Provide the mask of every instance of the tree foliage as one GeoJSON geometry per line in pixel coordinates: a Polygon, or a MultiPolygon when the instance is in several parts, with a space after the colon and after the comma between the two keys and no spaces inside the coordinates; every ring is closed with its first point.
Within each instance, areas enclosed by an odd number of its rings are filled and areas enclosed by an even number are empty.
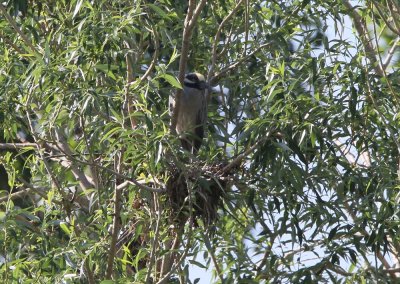
{"type": "Polygon", "coordinates": [[[396,282],[400,276],[399,177],[400,170],[398,57],[397,48],[400,36],[399,5],[395,0],[352,2],[346,1],[178,1],[94,1],[80,0],[42,1],[10,0],[0,5],[0,138],[1,242],[0,273],[3,282],[84,282],[95,283],[112,279],[124,282],[198,282],[191,267],[209,268],[215,282],[228,283],[324,282],[345,283],[386,280],[396,282]],[[170,127],[168,96],[180,89],[183,73],[190,71],[202,72],[213,87],[230,89],[209,98],[208,135],[197,157],[184,153],[170,127]]]}

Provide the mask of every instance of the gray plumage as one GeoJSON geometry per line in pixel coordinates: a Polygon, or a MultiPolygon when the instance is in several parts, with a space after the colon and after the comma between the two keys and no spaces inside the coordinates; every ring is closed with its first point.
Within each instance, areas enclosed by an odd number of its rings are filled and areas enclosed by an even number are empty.
{"type": "MultiPolygon", "coordinates": [[[[188,73],[185,77],[182,96],[180,101],[181,103],[179,110],[177,121],[176,130],[181,140],[182,147],[193,154],[197,153],[202,143],[204,137],[207,118],[207,100],[205,91],[208,87],[205,81],[204,76],[198,73],[188,73]]],[[[174,97],[170,96],[170,111],[172,111],[175,103],[174,97]]]]}

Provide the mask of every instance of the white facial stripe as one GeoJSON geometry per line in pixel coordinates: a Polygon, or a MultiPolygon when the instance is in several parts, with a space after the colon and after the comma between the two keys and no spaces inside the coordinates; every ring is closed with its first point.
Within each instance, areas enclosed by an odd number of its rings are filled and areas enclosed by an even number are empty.
{"type": "Polygon", "coordinates": [[[185,78],[184,81],[184,83],[190,84],[194,84],[196,82],[192,82],[194,81],[187,79],[189,78],[185,78]]]}
{"type": "Polygon", "coordinates": [[[199,73],[195,73],[200,82],[204,81],[203,82],[205,81],[205,79],[203,75],[199,73]]]}

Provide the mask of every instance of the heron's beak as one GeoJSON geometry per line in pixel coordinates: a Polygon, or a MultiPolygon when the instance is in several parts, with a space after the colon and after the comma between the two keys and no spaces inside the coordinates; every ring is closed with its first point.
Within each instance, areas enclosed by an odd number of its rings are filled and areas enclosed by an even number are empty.
{"type": "Polygon", "coordinates": [[[221,93],[221,88],[220,90],[219,86],[214,87],[209,85],[207,85],[208,91],[210,93],[221,93]]]}

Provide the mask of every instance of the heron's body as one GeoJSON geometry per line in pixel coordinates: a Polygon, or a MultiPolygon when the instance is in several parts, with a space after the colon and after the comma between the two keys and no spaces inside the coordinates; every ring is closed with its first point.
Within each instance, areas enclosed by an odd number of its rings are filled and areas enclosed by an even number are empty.
{"type": "Polygon", "coordinates": [[[185,78],[182,97],[181,97],[176,129],[177,132],[180,137],[182,146],[185,149],[195,154],[199,149],[203,141],[207,117],[207,101],[205,91],[207,86],[202,75],[197,73],[188,73],[185,78]]]}

